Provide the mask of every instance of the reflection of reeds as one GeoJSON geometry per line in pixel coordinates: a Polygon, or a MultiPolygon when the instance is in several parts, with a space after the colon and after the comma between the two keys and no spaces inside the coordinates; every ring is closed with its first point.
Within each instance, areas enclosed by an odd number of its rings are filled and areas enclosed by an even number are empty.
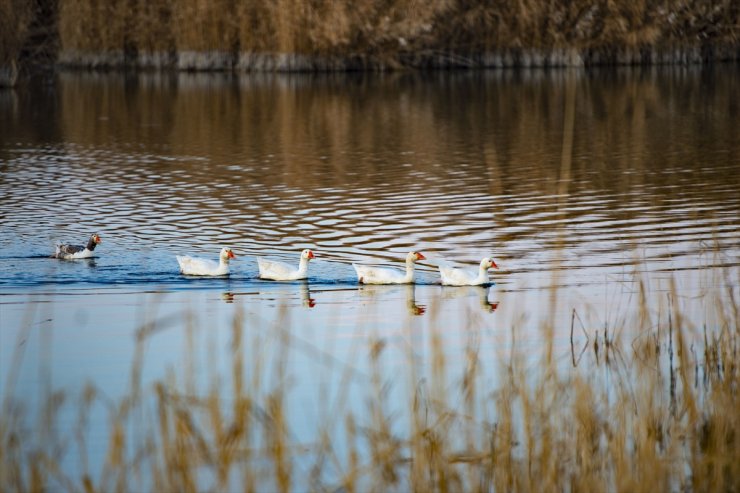
{"type": "MultiPolygon", "coordinates": [[[[467,74],[439,74],[430,88],[412,76],[390,76],[379,78],[310,78],[269,76],[246,79],[241,85],[232,79],[200,74],[182,74],[174,78],[150,74],[124,79],[81,77],[65,73],[60,86],[61,116],[55,131],[88,145],[102,145],[114,138],[129,142],[171,146],[174,153],[212,156],[214,164],[201,173],[201,163],[184,163],[193,179],[233,181],[235,175],[224,165],[238,155],[279,150],[264,178],[266,185],[285,184],[293,188],[319,188],[351,183],[360,186],[375,186],[397,167],[397,162],[385,164],[366,159],[362,163],[369,171],[357,177],[348,154],[358,155],[380,146],[395,154],[411,149],[425,149],[430,163],[448,162],[457,142],[474,141],[480,148],[470,148],[470,166],[479,166],[475,173],[490,173],[494,193],[524,189],[527,183],[551,183],[559,174],[559,162],[544,161],[533,167],[532,156],[560,155],[564,98],[574,83],[577,103],[572,154],[588,155],[590,159],[574,159],[571,170],[573,193],[584,180],[590,180],[589,186],[621,194],[637,186],[651,186],[660,169],[681,167],[686,161],[700,161],[706,135],[698,130],[707,125],[718,148],[734,149],[736,124],[732,110],[714,112],[709,122],[703,113],[709,96],[714,108],[734,108],[738,77],[732,72],[717,77],[710,96],[704,91],[701,71],[668,70],[661,72],[609,74],[597,83],[579,75],[571,82],[562,73],[520,75],[505,73],[474,76],[467,74]],[[135,89],[143,104],[131,104],[131,88],[135,89]],[[308,175],[298,173],[307,164],[319,172],[308,175]],[[627,173],[638,165],[651,173],[627,173]],[[110,123],[100,125],[101,116],[110,117],[110,123]],[[301,154],[301,162],[289,157],[301,154]]],[[[659,178],[671,186],[682,187],[682,177],[674,173],[659,178]]],[[[421,171],[445,178],[446,168],[427,165],[421,171]]],[[[704,181],[715,179],[703,169],[696,170],[704,181]]],[[[17,122],[24,130],[28,119],[17,122]]],[[[151,163],[166,169],[169,164],[151,163]]]]}
{"type": "MultiPolygon", "coordinates": [[[[740,368],[737,364],[738,316],[735,294],[705,302],[716,311],[717,328],[699,333],[684,322],[674,286],[657,322],[649,316],[657,304],[640,289],[633,325],[590,332],[583,356],[569,369],[544,356],[534,363],[514,348],[510,356],[498,355],[500,382],[491,389],[480,365],[498,356],[480,352],[479,335],[463,325],[469,334],[461,364],[450,364],[439,330],[430,333],[427,363],[420,363],[409,345],[406,375],[389,374],[384,362],[390,347],[384,340],[376,340],[367,347],[370,375],[344,374],[338,402],[317,425],[317,443],[297,443],[292,437],[288,400],[291,378],[285,350],[268,366],[263,349],[271,344],[287,350],[294,338],[289,319],[283,315],[267,335],[246,346],[243,338],[253,321],[237,310],[231,327],[229,388],[224,388],[215,369],[206,391],[198,391],[195,375],[171,374],[147,390],[139,383],[146,339],[175,320],[145,324],[140,331],[128,394],[115,403],[105,399],[103,390],[88,387],[76,405],[58,391],[47,393],[38,427],[32,432],[12,394],[5,396],[0,425],[0,481],[4,491],[41,491],[58,485],[71,491],[151,490],[180,491],[244,489],[248,491],[330,490],[475,491],[670,491],[734,491],[740,478],[740,368]],[[62,467],[73,440],[84,454],[91,410],[102,405],[108,409],[109,420],[107,456],[102,471],[89,471],[84,458],[79,471],[62,467]],[[346,410],[346,387],[355,378],[363,378],[367,411],[360,414],[346,410]],[[58,418],[62,405],[79,408],[79,422],[69,434],[58,418]],[[407,403],[394,403],[390,393],[400,378],[408,381],[407,403]],[[156,410],[150,423],[140,419],[151,414],[152,401],[156,410]],[[632,341],[623,340],[626,333],[638,334],[632,341]],[[310,467],[297,467],[307,456],[310,467]],[[131,433],[142,428],[142,437],[131,433]]],[[[551,339],[554,331],[541,332],[551,339]]]]}
{"type": "MultiPolygon", "coordinates": [[[[263,214],[284,215],[304,209],[316,209],[316,201],[327,197],[318,188],[343,189],[333,202],[341,205],[359,189],[371,187],[390,200],[420,173],[426,175],[435,200],[425,203],[427,210],[452,219],[461,202],[435,201],[455,191],[455,171],[466,170],[463,188],[478,191],[475,175],[485,177],[480,191],[495,196],[537,195],[530,217],[560,212],[568,221],[583,222],[611,235],[632,221],[647,219],[644,204],[658,212],[672,211],[672,219],[731,225],[733,216],[716,213],[736,203],[740,174],[721,170],[733,168],[732,156],[738,152],[735,115],[737,72],[721,70],[705,91],[706,71],[669,69],[657,71],[631,71],[574,75],[574,81],[564,72],[438,73],[432,83],[420,83],[421,75],[395,74],[372,77],[259,76],[236,78],[206,74],[182,74],[172,77],[149,73],[125,78],[64,74],[52,105],[58,109],[50,131],[55,138],[78,142],[84,147],[107,147],[110,141],[141,144],[175,158],[193,186],[183,190],[168,158],[147,164],[181,206],[204,198],[200,193],[187,193],[197,185],[208,186],[208,197],[230,202],[246,213],[244,197],[232,194],[235,182],[264,186],[277,201],[250,200],[255,217],[230,219],[228,226],[261,242],[273,238],[254,234],[263,214]],[[576,101],[569,189],[571,200],[560,203],[554,198],[561,183],[561,156],[565,100],[574,88],[576,101]],[[578,198],[593,196],[597,209],[574,208],[578,198]],[[679,196],[711,207],[675,208],[679,196]],[[408,168],[399,167],[402,152],[413,149],[408,168]],[[210,159],[208,166],[180,156],[198,156],[210,159]],[[692,166],[690,174],[674,171],[686,169],[687,163],[706,163],[710,166],[692,166]],[[309,192],[306,200],[296,197],[295,189],[309,192]],[[278,210],[278,205],[293,204],[294,211],[278,210]],[[706,112],[707,105],[728,111],[706,112]],[[235,163],[245,168],[236,172],[229,168],[235,163]],[[275,185],[288,186],[288,191],[274,189],[275,185]]],[[[503,244],[556,231],[558,222],[532,221],[510,210],[511,201],[494,198],[475,212],[491,212],[503,244]]],[[[135,165],[121,162],[139,154],[127,149],[107,159],[90,159],[90,170],[112,188],[146,183],[145,175],[133,172],[135,165]]],[[[335,228],[339,240],[355,237],[354,222],[342,220],[335,228]]],[[[39,131],[20,111],[15,125],[32,136],[39,131]]],[[[577,247],[588,234],[578,235],[580,228],[569,230],[566,247],[577,247]]],[[[718,241],[728,242],[726,228],[718,241]]],[[[669,220],[667,213],[655,222],[669,220]]]]}

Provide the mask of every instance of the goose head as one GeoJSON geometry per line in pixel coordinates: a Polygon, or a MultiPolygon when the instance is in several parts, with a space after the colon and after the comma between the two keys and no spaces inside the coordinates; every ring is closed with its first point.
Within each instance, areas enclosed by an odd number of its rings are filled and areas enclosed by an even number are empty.
{"type": "Polygon", "coordinates": [[[227,262],[231,259],[235,258],[233,251],[229,248],[224,247],[221,251],[220,254],[220,258],[223,262],[227,262]]]}
{"type": "Polygon", "coordinates": [[[96,233],[95,233],[91,235],[86,247],[89,250],[94,250],[97,245],[98,244],[102,242],[102,240],[100,236],[96,233]]]}
{"type": "Polygon", "coordinates": [[[304,249],[301,254],[301,260],[305,259],[307,261],[312,259],[315,258],[315,257],[313,253],[310,249],[304,249]]]}
{"type": "Polygon", "coordinates": [[[486,257],[487,258],[483,258],[480,264],[481,269],[486,270],[490,268],[494,268],[498,269],[498,267],[492,258],[486,257]]]}
{"type": "Polygon", "coordinates": [[[408,263],[413,263],[420,260],[426,260],[426,257],[420,252],[412,251],[407,254],[406,261],[408,263]]]}

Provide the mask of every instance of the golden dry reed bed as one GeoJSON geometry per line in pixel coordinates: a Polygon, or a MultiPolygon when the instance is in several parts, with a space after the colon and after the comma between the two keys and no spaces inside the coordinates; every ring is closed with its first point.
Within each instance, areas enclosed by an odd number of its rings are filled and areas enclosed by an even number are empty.
{"type": "Polygon", "coordinates": [[[0,50],[18,54],[17,41],[25,37],[30,5],[37,5],[33,13],[36,26],[54,26],[58,32],[60,62],[69,65],[102,66],[178,67],[182,69],[255,70],[341,70],[348,69],[446,66],[553,66],[610,63],[687,63],[721,59],[739,59],[740,8],[735,0],[557,0],[548,2],[533,0],[496,0],[485,2],[461,0],[361,0],[354,2],[330,0],[75,0],[0,1],[0,50]]]}
{"type": "Polygon", "coordinates": [[[733,0],[706,1],[558,0],[550,2],[528,0],[480,2],[460,0],[362,0],[355,2],[328,0],[211,0],[111,0],[103,3],[93,0],[61,0],[59,21],[63,61],[70,64],[117,65],[128,63],[142,65],[173,65],[188,69],[274,69],[299,70],[365,68],[391,68],[400,66],[559,65],[606,62],[660,62],[701,61],[702,57],[737,58],[740,9],[733,0]]]}
{"type": "Polygon", "coordinates": [[[355,375],[343,374],[338,403],[317,427],[317,443],[296,443],[286,407],[291,381],[285,356],[294,339],[291,326],[281,319],[254,345],[243,340],[253,322],[237,310],[232,322],[226,370],[231,374],[228,389],[217,383],[224,379],[209,375],[205,391],[194,390],[193,375],[173,374],[148,386],[141,385],[144,349],[150,336],[174,322],[166,319],[140,326],[127,396],[113,403],[102,390],[88,385],[79,402],[67,402],[63,391],[48,394],[38,423],[28,423],[13,395],[4,395],[0,435],[0,485],[4,492],[47,491],[53,484],[70,491],[486,491],[578,491],[603,492],[666,491],[739,491],[740,482],[740,370],[738,366],[739,318],[735,292],[704,298],[709,315],[719,322],[712,328],[690,327],[677,307],[675,286],[661,310],[650,309],[643,282],[638,279],[634,321],[623,327],[602,327],[595,331],[582,327],[575,311],[570,331],[589,333],[586,347],[572,346],[568,364],[556,363],[554,326],[541,327],[541,356],[534,370],[514,347],[509,355],[481,353],[478,334],[471,330],[460,365],[447,363],[440,330],[430,334],[427,361],[421,365],[409,346],[405,375],[389,374],[382,363],[388,346],[381,339],[370,343],[365,352],[370,368],[364,388],[362,415],[347,410],[346,391],[355,375]],[[73,472],[61,466],[72,445],[86,449],[91,408],[102,405],[108,410],[107,452],[101,470],[73,472]],[[500,379],[496,389],[485,386],[481,363],[494,359],[500,379]],[[403,380],[414,390],[401,402],[390,402],[389,389],[403,380]],[[261,356],[269,339],[287,349],[269,363],[261,356]],[[75,425],[59,423],[60,409],[70,405],[78,416],[75,425]],[[130,430],[136,425],[145,428],[138,441],[132,440],[130,430]],[[269,386],[262,377],[267,373],[274,377],[269,386]],[[595,376],[609,373],[608,383],[595,376]]]}

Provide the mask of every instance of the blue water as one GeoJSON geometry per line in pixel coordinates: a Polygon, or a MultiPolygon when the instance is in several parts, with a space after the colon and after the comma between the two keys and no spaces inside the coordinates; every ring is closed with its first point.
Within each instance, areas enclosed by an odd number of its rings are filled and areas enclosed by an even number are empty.
{"type": "MultiPolygon", "coordinates": [[[[650,297],[660,301],[676,286],[687,303],[685,316],[698,327],[713,323],[702,308],[712,296],[735,296],[740,268],[740,141],[737,137],[738,71],[728,67],[570,75],[558,71],[412,74],[351,78],[286,76],[237,78],[216,74],[61,74],[51,88],[39,81],[0,94],[0,309],[3,325],[20,328],[23,313],[6,307],[36,294],[63,310],[62,296],[79,296],[91,306],[99,293],[127,294],[114,302],[142,310],[136,294],[191,293],[200,312],[233,301],[291,305],[299,317],[320,312],[324,302],[337,309],[368,303],[385,315],[374,322],[448,313],[450,326],[475,313],[477,326],[527,327],[534,342],[541,320],[554,320],[562,328],[558,340],[567,345],[574,308],[595,327],[629,321],[640,283],[650,297]],[[358,286],[351,262],[399,266],[409,250],[422,251],[429,261],[417,264],[418,293],[358,286]],[[474,268],[484,256],[492,256],[500,268],[490,273],[495,284],[489,291],[440,288],[436,264],[443,261],[474,268]],[[257,255],[296,264],[303,247],[315,251],[307,282],[277,283],[258,280],[257,255]],[[237,253],[228,278],[194,278],[181,275],[174,255],[186,254],[216,259],[222,245],[237,253]],[[84,243],[93,231],[103,238],[94,259],[65,261],[49,258],[57,242],[84,243]],[[574,104],[572,122],[566,119],[565,104],[574,104]],[[570,158],[562,156],[564,147],[573,149],[570,158]]],[[[365,323],[344,322],[345,330],[365,323]]],[[[658,301],[654,313],[665,309],[658,301]]]]}
{"type": "MultiPolygon", "coordinates": [[[[721,329],[725,319],[709,308],[737,305],[740,281],[740,141],[737,137],[739,78],[733,67],[580,74],[572,79],[559,72],[393,74],[362,77],[236,77],[213,74],[61,74],[52,86],[35,82],[0,96],[0,375],[17,374],[13,395],[38,414],[47,390],[61,388],[77,403],[90,383],[114,401],[132,392],[132,364],[141,360],[140,385],[149,393],[156,382],[204,396],[215,381],[226,402],[233,382],[232,358],[242,355],[251,386],[259,374],[258,401],[282,385],[289,388],[287,420],[296,443],[317,443],[317,424],[348,409],[367,419],[366,390],[371,380],[370,348],[380,340],[386,349],[380,365],[389,381],[389,406],[404,409],[416,383],[398,380],[416,363],[422,376],[434,360],[433,339],[438,336],[455,389],[471,346],[479,349],[482,395],[496,388],[505,356],[521,352],[534,377],[551,326],[558,368],[571,369],[571,330],[576,319],[574,343],[579,351],[607,326],[628,341],[639,339],[640,294],[644,288],[649,318],[658,323],[677,305],[688,328],[721,329]],[[399,266],[409,249],[422,251],[429,261],[418,264],[418,286],[358,286],[352,261],[399,266]],[[441,260],[474,268],[483,256],[492,256],[501,269],[491,271],[495,287],[440,287],[436,266],[441,260]],[[257,255],[296,263],[303,247],[314,251],[307,281],[280,283],[258,280],[257,255]],[[216,259],[221,246],[230,246],[237,256],[227,278],[194,278],[181,275],[174,255],[186,254],[216,259]],[[50,258],[56,242],[84,243],[93,231],[103,236],[94,259],[63,261],[50,258]],[[562,157],[568,126],[564,110],[569,90],[575,94],[571,161],[562,157]],[[234,348],[235,326],[244,345],[234,348]]],[[[88,446],[94,475],[104,461],[110,417],[102,406],[95,411],[88,446]]],[[[77,452],[66,455],[65,471],[80,470],[77,452]]],[[[144,436],[155,419],[148,414],[134,426],[144,436]]],[[[65,408],[61,418],[72,430],[77,409],[65,408]]],[[[9,393],[9,378],[0,379],[0,397],[9,393]]]]}
{"type": "MultiPolygon", "coordinates": [[[[43,286],[61,288],[66,287],[95,287],[128,285],[139,288],[150,286],[168,286],[174,289],[201,288],[229,289],[238,286],[263,285],[272,282],[260,280],[255,257],[240,256],[230,262],[229,276],[209,277],[188,276],[180,274],[175,256],[187,252],[124,252],[120,250],[114,254],[108,254],[105,250],[107,245],[102,245],[95,249],[101,252],[92,258],[75,260],[60,260],[51,258],[47,255],[0,257],[2,277],[0,285],[10,288],[38,287],[43,286]]],[[[337,285],[354,286],[358,284],[355,272],[351,265],[337,262],[323,262],[319,260],[311,262],[306,282],[314,286],[332,286],[337,285]]],[[[417,280],[418,284],[432,284],[438,281],[433,273],[420,273],[417,280]]],[[[216,261],[218,253],[209,257],[206,251],[200,256],[216,261]]],[[[298,264],[296,259],[280,257],[282,261],[298,264]]],[[[300,281],[286,282],[297,286],[300,281]]],[[[404,266],[399,262],[396,267],[400,269],[404,266]]]]}
{"type": "Polygon", "coordinates": [[[350,262],[399,264],[409,250],[421,250],[431,261],[419,265],[421,283],[437,283],[436,261],[449,261],[473,267],[485,256],[492,256],[501,268],[494,274],[500,289],[540,289],[554,284],[571,287],[602,285],[608,276],[621,276],[638,262],[649,273],[736,268],[740,254],[740,149],[737,137],[738,74],[730,66],[707,72],[697,69],[621,73],[613,78],[583,74],[568,80],[559,72],[446,74],[361,78],[362,85],[344,84],[339,77],[251,78],[181,74],[173,86],[165,75],[143,74],[125,78],[114,74],[61,74],[53,89],[37,84],[0,94],[0,287],[77,284],[213,286],[254,282],[257,254],[293,263],[302,248],[313,248],[318,258],[310,267],[311,284],[354,284],[350,262]],[[216,258],[221,246],[231,246],[237,254],[230,281],[185,279],[177,274],[176,253],[216,258]],[[104,237],[95,262],[65,263],[46,259],[57,241],[83,243],[95,231],[104,237]],[[576,92],[571,163],[561,161],[566,124],[563,110],[568,89],[576,92]]]}

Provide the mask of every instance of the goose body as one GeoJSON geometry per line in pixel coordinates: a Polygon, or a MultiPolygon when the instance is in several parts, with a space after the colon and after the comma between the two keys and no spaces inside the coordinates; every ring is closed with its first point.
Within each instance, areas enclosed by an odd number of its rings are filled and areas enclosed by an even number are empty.
{"type": "Polygon", "coordinates": [[[393,268],[355,264],[352,264],[357,274],[358,282],[362,284],[408,284],[414,282],[414,265],[416,261],[426,259],[423,254],[416,252],[409,252],[406,258],[406,266],[405,271],[393,268]]]}
{"type": "Polygon", "coordinates": [[[94,254],[94,250],[97,245],[103,241],[98,234],[92,234],[86,246],[66,244],[57,244],[55,251],[51,258],[63,259],[67,260],[74,259],[83,259],[92,257],[94,254]]]}
{"type": "Polygon", "coordinates": [[[297,268],[292,265],[277,261],[264,259],[265,258],[258,257],[259,276],[261,279],[283,281],[305,279],[307,278],[308,266],[309,261],[315,257],[312,251],[308,249],[304,249],[301,253],[299,264],[297,268]]]}
{"type": "Polygon", "coordinates": [[[454,268],[446,265],[440,265],[439,269],[442,281],[442,285],[451,286],[475,286],[489,284],[488,269],[492,267],[498,268],[494,261],[490,258],[486,257],[481,260],[478,271],[454,268]]]}
{"type": "Polygon", "coordinates": [[[222,248],[220,253],[218,262],[208,259],[199,258],[188,256],[176,256],[182,274],[197,276],[224,276],[229,274],[229,260],[235,258],[235,256],[230,248],[222,248]]]}

